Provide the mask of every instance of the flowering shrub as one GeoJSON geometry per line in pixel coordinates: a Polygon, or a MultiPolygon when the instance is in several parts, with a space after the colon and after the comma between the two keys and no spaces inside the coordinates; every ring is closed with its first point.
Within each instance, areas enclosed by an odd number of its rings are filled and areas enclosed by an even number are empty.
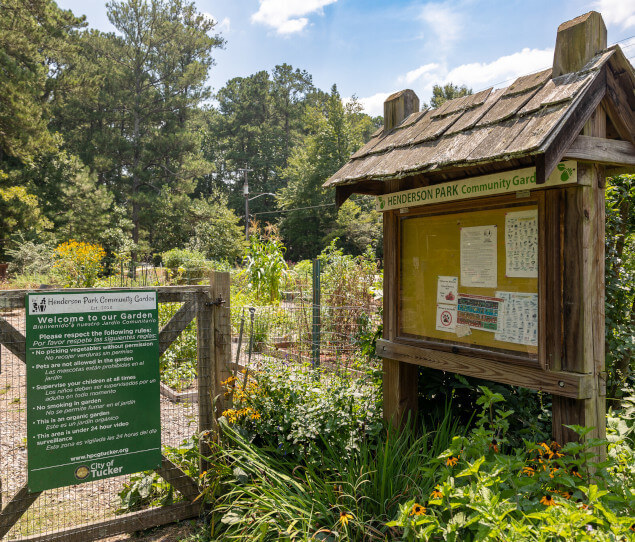
{"type": "Polygon", "coordinates": [[[223,415],[228,423],[249,435],[250,440],[276,449],[279,454],[305,462],[319,461],[326,444],[343,456],[359,449],[364,440],[377,435],[382,428],[378,386],[367,379],[350,380],[333,375],[322,374],[320,380],[315,379],[316,373],[309,367],[287,366],[281,365],[279,359],[265,362],[245,380],[244,374],[239,375],[238,379],[231,378],[224,382],[227,395],[233,396],[234,407],[225,411],[223,415]]]}
{"type": "Polygon", "coordinates": [[[102,262],[106,254],[103,248],[99,245],[76,241],[72,239],[60,245],[55,250],[55,255],[56,259],[53,268],[55,273],[59,276],[65,287],[93,287],[99,274],[103,269],[102,262]]]}
{"type": "Polygon", "coordinates": [[[479,400],[483,410],[473,431],[467,437],[455,437],[450,447],[426,468],[430,483],[427,501],[422,502],[412,499],[402,504],[397,519],[387,525],[399,528],[404,540],[536,540],[632,540],[635,536],[635,477],[632,466],[633,450],[624,444],[631,429],[623,424],[611,439],[609,460],[596,462],[594,448],[607,445],[608,441],[584,438],[590,430],[582,427],[572,426],[582,437],[583,443],[569,443],[562,447],[555,443],[539,443],[525,442],[524,448],[508,449],[506,434],[509,427],[508,417],[513,413],[493,407],[504,398],[482,387],[483,395],[479,400]]]}

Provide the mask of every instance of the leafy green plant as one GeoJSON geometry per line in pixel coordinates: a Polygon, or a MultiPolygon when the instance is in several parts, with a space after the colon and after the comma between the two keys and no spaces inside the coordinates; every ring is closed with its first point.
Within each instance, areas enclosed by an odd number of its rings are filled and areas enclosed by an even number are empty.
{"type": "Polygon", "coordinates": [[[274,235],[263,236],[257,231],[251,236],[246,258],[249,281],[251,286],[256,292],[258,298],[268,303],[280,300],[282,279],[287,270],[287,266],[284,256],[286,249],[280,240],[274,235]]]}
{"type": "Polygon", "coordinates": [[[343,456],[349,456],[361,447],[363,442],[377,435],[381,429],[381,408],[379,388],[369,377],[355,380],[324,374],[317,381],[315,372],[308,366],[281,364],[279,360],[265,359],[257,371],[251,372],[245,386],[244,378],[230,379],[228,393],[233,393],[234,407],[222,413],[228,423],[238,428],[259,444],[273,448],[280,454],[307,463],[319,463],[326,446],[343,456]]]}
{"type": "Polygon", "coordinates": [[[606,248],[605,268],[606,290],[605,315],[606,319],[605,336],[606,361],[608,377],[608,397],[619,399],[625,386],[633,384],[635,339],[635,175],[622,175],[607,180],[606,195],[606,248]]]}
{"type": "Polygon", "coordinates": [[[174,248],[161,255],[164,266],[169,270],[170,278],[174,283],[179,283],[190,282],[202,279],[206,271],[211,268],[204,255],[198,251],[176,248],[174,248]]]}
{"type": "MultiPolygon", "coordinates": [[[[120,501],[115,513],[120,514],[127,513],[150,507],[165,506],[178,502],[183,499],[174,489],[172,485],[167,482],[154,471],[144,471],[131,476],[129,482],[124,483],[122,488],[118,494],[120,501]]],[[[181,445],[176,447],[164,446],[163,450],[164,454],[186,474],[195,480],[199,481],[199,460],[200,456],[199,447],[200,437],[197,433],[190,438],[183,441],[181,445]]]]}
{"type": "MultiPolygon", "coordinates": [[[[196,319],[190,322],[179,336],[162,355],[159,362],[161,381],[174,390],[181,391],[191,386],[197,375],[197,348],[196,319]]],[[[180,307],[180,303],[160,303],[159,308],[159,325],[163,326],[177,313],[180,307]]]]}
{"type": "MultiPolygon", "coordinates": [[[[581,437],[581,443],[568,443],[562,447],[555,443],[526,441],[522,447],[512,448],[507,437],[512,412],[499,407],[504,401],[502,395],[484,387],[478,402],[481,408],[475,428],[465,437],[455,437],[448,448],[426,467],[427,474],[434,487],[426,499],[412,498],[402,504],[396,519],[387,525],[399,528],[403,540],[536,540],[631,540],[635,505],[635,480],[627,456],[611,454],[605,463],[596,462],[593,449],[609,442],[585,437],[591,428],[571,426],[581,437]]],[[[624,437],[617,437],[611,447],[614,452],[617,441],[624,447],[624,437]]]]}

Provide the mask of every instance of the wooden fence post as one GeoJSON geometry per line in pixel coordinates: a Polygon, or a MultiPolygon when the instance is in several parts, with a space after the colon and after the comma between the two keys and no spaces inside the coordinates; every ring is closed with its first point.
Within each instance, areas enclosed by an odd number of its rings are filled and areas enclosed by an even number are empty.
{"type": "Polygon", "coordinates": [[[221,416],[223,411],[231,407],[231,399],[225,395],[221,383],[232,376],[231,343],[230,283],[230,272],[213,272],[210,282],[210,294],[214,307],[214,367],[213,396],[216,400],[216,419],[221,416]]]}

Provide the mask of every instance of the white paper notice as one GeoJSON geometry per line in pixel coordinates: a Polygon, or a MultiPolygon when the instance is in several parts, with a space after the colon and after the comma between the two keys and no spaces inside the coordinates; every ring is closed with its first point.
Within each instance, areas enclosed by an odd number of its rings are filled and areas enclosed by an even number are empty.
{"type": "Polygon", "coordinates": [[[451,305],[437,304],[436,330],[454,333],[456,328],[457,312],[457,305],[451,305]]]}
{"type": "Polygon", "coordinates": [[[511,277],[525,277],[536,278],[538,274],[538,214],[537,209],[526,211],[506,213],[505,224],[506,268],[506,276],[511,277]]]}
{"type": "Polygon", "coordinates": [[[532,293],[505,292],[499,291],[494,294],[503,300],[499,305],[498,322],[498,328],[495,334],[495,339],[501,341],[527,345],[532,346],[537,346],[538,324],[538,294],[532,293]]]}
{"type": "Polygon", "coordinates": [[[468,287],[482,287],[495,288],[497,284],[497,225],[488,225],[487,226],[465,227],[461,229],[460,244],[460,254],[461,286],[468,287]]]}
{"type": "Polygon", "coordinates": [[[458,292],[458,277],[454,276],[438,276],[437,291],[437,304],[457,304],[458,292]]]}

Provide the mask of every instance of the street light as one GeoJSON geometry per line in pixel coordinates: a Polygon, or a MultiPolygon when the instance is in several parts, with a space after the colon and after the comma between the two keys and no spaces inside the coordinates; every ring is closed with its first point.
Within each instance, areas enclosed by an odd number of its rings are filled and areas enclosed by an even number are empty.
{"type": "Polygon", "coordinates": [[[249,196],[248,173],[254,170],[243,168],[237,170],[243,173],[244,177],[243,194],[245,198],[245,232],[246,240],[249,241],[249,201],[253,200],[261,196],[268,195],[275,196],[275,193],[263,193],[257,194],[250,198],[249,196]]]}

